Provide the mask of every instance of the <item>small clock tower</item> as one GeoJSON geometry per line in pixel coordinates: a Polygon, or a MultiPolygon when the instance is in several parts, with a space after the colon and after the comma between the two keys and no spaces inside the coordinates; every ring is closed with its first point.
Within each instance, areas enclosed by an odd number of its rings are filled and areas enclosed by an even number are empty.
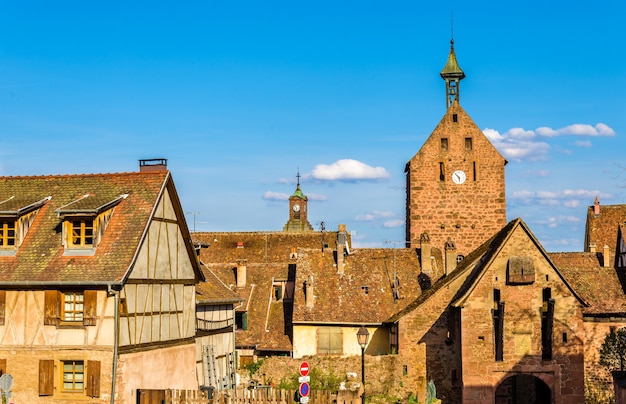
{"type": "Polygon", "coordinates": [[[421,234],[428,233],[432,246],[444,250],[445,243],[452,242],[456,246],[457,260],[470,253],[503,227],[506,223],[505,176],[506,161],[460,105],[460,82],[465,76],[456,59],[453,40],[447,62],[440,74],[446,84],[446,113],[418,152],[405,166],[407,194],[406,239],[412,247],[419,247],[421,234]]]}
{"type": "Polygon", "coordinates": [[[308,221],[308,198],[303,193],[301,189],[299,180],[301,175],[298,172],[297,177],[297,187],[294,193],[289,198],[289,219],[283,228],[283,231],[288,232],[306,232],[315,230],[308,221]]]}

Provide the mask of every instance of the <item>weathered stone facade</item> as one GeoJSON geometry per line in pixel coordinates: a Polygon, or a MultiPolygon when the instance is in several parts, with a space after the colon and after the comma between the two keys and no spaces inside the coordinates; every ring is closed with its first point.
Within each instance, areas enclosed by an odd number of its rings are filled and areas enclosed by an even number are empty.
{"type": "Polygon", "coordinates": [[[449,238],[456,244],[457,254],[465,256],[506,224],[505,169],[506,161],[494,147],[459,104],[455,102],[449,108],[443,118],[415,156],[406,165],[407,211],[407,238],[413,247],[419,246],[420,235],[424,232],[429,233],[432,245],[443,250],[443,246],[449,238]]]}

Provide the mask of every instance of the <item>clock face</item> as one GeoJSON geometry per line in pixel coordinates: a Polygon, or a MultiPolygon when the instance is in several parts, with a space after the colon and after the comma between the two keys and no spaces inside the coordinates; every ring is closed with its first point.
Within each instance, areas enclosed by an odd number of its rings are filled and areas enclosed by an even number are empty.
{"type": "Polygon", "coordinates": [[[295,204],[294,206],[293,204],[293,211],[295,212],[299,212],[300,210],[300,206],[299,204],[295,204]]]}
{"type": "Polygon", "coordinates": [[[465,182],[466,178],[466,174],[461,170],[455,170],[457,171],[453,172],[452,177],[453,182],[457,184],[462,184],[465,182]]]}

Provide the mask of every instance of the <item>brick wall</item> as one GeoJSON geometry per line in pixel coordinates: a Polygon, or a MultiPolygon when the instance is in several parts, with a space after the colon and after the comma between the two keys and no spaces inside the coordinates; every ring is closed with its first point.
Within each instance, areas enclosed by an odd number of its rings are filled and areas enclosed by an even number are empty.
{"type": "Polygon", "coordinates": [[[455,104],[449,108],[446,114],[419,151],[407,164],[407,240],[411,240],[413,246],[418,246],[420,234],[428,231],[433,246],[441,249],[449,236],[456,244],[458,254],[467,255],[506,224],[506,209],[504,169],[505,161],[477,126],[459,105],[455,104]],[[452,180],[452,173],[456,170],[463,170],[468,177],[463,184],[455,184],[452,180]],[[466,150],[465,138],[472,138],[472,150],[466,150]],[[448,139],[447,150],[442,150],[441,141],[442,137],[448,139]],[[440,180],[440,163],[443,167],[444,180],[440,180]],[[457,122],[453,122],[453,115],[457,115],[457,122]]]}

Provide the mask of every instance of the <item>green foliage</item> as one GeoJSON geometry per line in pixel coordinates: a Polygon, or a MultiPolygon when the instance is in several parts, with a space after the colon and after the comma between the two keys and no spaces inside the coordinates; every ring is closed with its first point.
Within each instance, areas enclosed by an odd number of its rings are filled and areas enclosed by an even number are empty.
{"type": "Polygon", "coordinates": [[[586,390],[585,397],[585,404],[614,404],[614,398],[612,389],[607,389],[606,386],[599,385],[586,378],[585,381],[585,386],[586,390]]]}
{"type": "Polygon", "coordinates": [[[408,404],[419,404],[419,402],[417,396],[412,393],[410,393],[410,394],[407,401],[408,404]]]}
{"type": "Polygon", "coordinates": [[[600,350],[600,357],[599,364],[606,367],[609,371],[619,370],[624,371],[626,364],[626,328],[620,328],[616,332],[612,332],[606,336],[600,350]]]}
{"type": "Polygon", "coordinates": [[[247,365],[245,365],[245,369],[249,372],[250,377],[254,376],[259,370],[265,360],[261,359],[257,361],[247,365]]]}
{"type": "MultiPolygon", "coordinates": [[[[344,378],[336,374],[332,368],[329,368],[325,371],[313,366],[309,372],[310,379],[309,383],[311,390],[321,390],[338,391],[340,383],[345,380],[344,378]]],[[[282,378],[279,383],[279,387],[282,389],[291,390],[298,389],[300,384],[299,381],[299,373],[291,373],[286,378],[282,378]]]]}

